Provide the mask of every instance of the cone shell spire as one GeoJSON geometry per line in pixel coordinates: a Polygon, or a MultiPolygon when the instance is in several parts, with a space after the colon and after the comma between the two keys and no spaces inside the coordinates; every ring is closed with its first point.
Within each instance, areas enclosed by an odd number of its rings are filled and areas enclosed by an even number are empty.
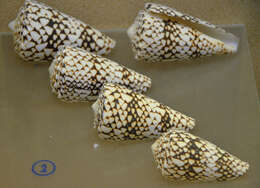
{"type": "Polygon", "coordinates": [[[193,135],[187,132],[180,130],[171,130],[164,134],[158,139],[155,142],[152,146],[152,151],[156,162],[163,176],[173,180],[203,181],[215,181],[213,180],[221,181],[233,179],[243,175],[247,172],[249,168],[249,164],[240,160],[240,159],[221,149],[215,145],[199,137],[193,135]]]}
{"type": "Polygon", "coordinates": [[[66,46],[58,52],[49,69],[50,78],[50,82],[52,90],[58,97],[64,101],[73,102],[80,102],[95,100],[99,93],[100,88],[102,87],[104,83],[114,83],[123,85],[135,91],[140,92],[144,92],[151,87],[151,79],[143,75],[136,72],[108,59],[104,58],[93,53],[88,52],[82,49],[68,46],[66,46]]]}
{"type": "Polygon", "coordinates": [[[160,103],[150,98],[119,85],[111,84],[105,84],[100,93],[97,101],[92,105],[95,115],[94,123],[100,137],[104,139],[115,140],[140,140],[150,138],[155,138],[170,129],[173,128],[189,131],[195,126],[195,120],[160,103]]]}
{"type": "Polygon", "coordinates": [[[239,39],[232,34],[225,32],[223,29],[219,28],[212,24],[194,17],[179,12],[172,8],[165,6],[152,3],[146,3],[144,11],[140,11],[133,25],[128,30],[128,35],[132,42],[132,46],[136,59],[138,60],[157,61],[166,60],[170,61],[186,59],[190,59],[203,56],[210,56],[214,54],[223,54],[236,53],[239,39]]]}
{"type": "Polygon", "coordinates": [[[92,27],[75,18],[61,12],[42,3],[32,0],[26,0],[24,4],[20,9],[16,19],[9,24],[10,29],[13,31],[15,50],[24,60],[31,61],[49,61],[53,59],[60,46],[67,45],[76,46],[84,49],[90,52],[94,52],[100,55],[108,54],[115,45],[115,41],[92,27]]]}

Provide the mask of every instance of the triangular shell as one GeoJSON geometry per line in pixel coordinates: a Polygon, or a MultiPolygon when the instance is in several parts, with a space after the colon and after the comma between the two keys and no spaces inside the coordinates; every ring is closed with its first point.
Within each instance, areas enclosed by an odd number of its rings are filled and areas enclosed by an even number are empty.
{"type": "Polygon", "coordinates": [[[24,60],[31,61],[49,61],[53,59],[60,46],[67,45],[79,47],[84,49],[90,52],[94,52],[100,55],[108,54],[115,45],[115,41],[109,37],[85,23],[44,4],[33,0],[26,0],[24,4],[20,9],[16,19],[9,24],[9,26],[13,31],[15,50],[24,60]]]}
{"type": "Polygon", "coordinates": [[[224,54],[235,53],[238,47],[239,39],[232,34],[205,21],[182,13],[172,8],[165,6],[152,3],[146,3],[144,11],[140,11],[133,25],[128,30],[128,34],[132,42],[132,46],[136,60],[158,61],[165,60],[170,61],[188,59],[204,56],[210,56],[216,54],[224,54]]]}
{"type": "Polygon", "coordinates": [[[104,83],[115,83],[123,85],[135,91],[140,92],[144,92],[151,87],[151,79],[145,76],[123,66],[106,58],[100,56],[93,53],[88,52],[83,49],[67,46],[59,50],[56,56],[49,68],[50,82],[52,90],[61,100],[71,102],[81,102],[95,100],[99,93],[100,89],[104,83]]]}
{"type": "Polygon", "coordinates": [[[188,131],[194,128],[195,124],[195,120],[194,119],[174,110],[167,106],[162,104],[157,101],[139,93],[133,91],[122,86],[110,83],[105,85],[100,92],[98,100],[92,105],[95,115],[94,123],[100,137],[104,139],[115,140],[139,140],[159,137],[163,133],[172,128],[184,130],[188,131]]]}
{"type": "Polygon", "coordinates": [[[180,130],[174,130],[172,129],[166,133],[156,140],[152,146],[152,151],[156,162],[163,176],[173,180],[203,181],[215,181],[213,180],[221,181],[234,179],[239,177],[243,175],[247,172],[249,168],[249,163],[242,161],[233,155],[221,149],[215,145],[199,137],[193,135],[187,132],[180,130]]]}

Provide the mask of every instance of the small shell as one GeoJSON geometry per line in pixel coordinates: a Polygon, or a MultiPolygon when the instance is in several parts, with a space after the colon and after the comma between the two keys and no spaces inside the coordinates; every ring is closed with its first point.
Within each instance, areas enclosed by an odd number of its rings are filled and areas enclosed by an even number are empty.
{"type": "Polygon", "coordinates": [[[115,45],[115,41],[88,25],[76,19],[44,4],[33,0],[25,0],[24,5],[20,9],[16,19],[9,24],[9,26],[13,31],[15,50],[24,60],[31,61],[49,61],[53,59],[60,46],[67,45],[76,46],[84,49],[90,52],[94,52],[100,55],[108,54],[115,45]]]}
{"type": "Polygon", "coordinates": [[[230,33],[227,33],[222,29],[199,19],[179,12],[172,8],[152,3],[146,3],[144,11],[140,11],[133,25],[128,30],[128,34],[131,40],[134,53],[137,60],[157,61],[164,60],[173,61],[175,60],[190,59],[202,56],[209,56],[215,54],[221,54],[236,53],[239,39],[230,33]]]}
{"type": "Polygon", "coordinates": [[[125,86],[138,92],[144,92],[151,87],[151,79],[147,77],[110,60],[84,50],[83,49],[66,46],[58,52],[49,69],[50,78],[50,82],[52,90],[58,97],[64,101],[73,102],[81,102],[94,100],[97,98],[99,91],[103,84],[108,82],[120,84],[125,86]]]}
{"type": "Polygon", "coordinates": [[[98,99],[92,106],[95,116],[94,124],[98,131],[99,136],[104,139],[115,140],[140,140],[148,138],[156,138],[169,129],[172,128],[180,129],[188,131],[192,129],[195,125],[195,120],[160,103],[150,98],[119,85],[111,84],[105,84],[99,95],[98,99]]]}
{"type": "Polygon", "coordinates": [[[247,172],[249,168],[249,164],[240,160],[240,159],[221,149],[215,145],[199,137],[193,135],[184,131],[178,130],[171,130],[159,137],[152,146],[152,151],[156,162],[163,176],[173,180],[203,181],[214,181],[212,180],[222,181],[236,178],[243,175],[247,172]]]}

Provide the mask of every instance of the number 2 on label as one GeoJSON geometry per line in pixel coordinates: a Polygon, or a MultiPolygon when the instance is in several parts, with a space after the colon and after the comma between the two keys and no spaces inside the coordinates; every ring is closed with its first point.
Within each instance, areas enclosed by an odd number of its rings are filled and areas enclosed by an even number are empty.
{"type": "Polygon", "coordinates": [[[41,167],[40,173],[41,172],[42,173],[46,173],[47,171],[47,165],[46,164],[42,164],[41,167]]]}

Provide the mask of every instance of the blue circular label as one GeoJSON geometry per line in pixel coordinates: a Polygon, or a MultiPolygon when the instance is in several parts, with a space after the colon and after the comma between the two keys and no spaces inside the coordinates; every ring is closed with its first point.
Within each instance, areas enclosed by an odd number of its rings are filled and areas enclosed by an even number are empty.
{"type": "Polygon", "coordinates": [[[55,163],[49,160],[40,160],[33,163],[32,167],[32,171],[35,175],[40,176],[48,176],[54,173],[56,169],[56,167],[55,163]]]}

